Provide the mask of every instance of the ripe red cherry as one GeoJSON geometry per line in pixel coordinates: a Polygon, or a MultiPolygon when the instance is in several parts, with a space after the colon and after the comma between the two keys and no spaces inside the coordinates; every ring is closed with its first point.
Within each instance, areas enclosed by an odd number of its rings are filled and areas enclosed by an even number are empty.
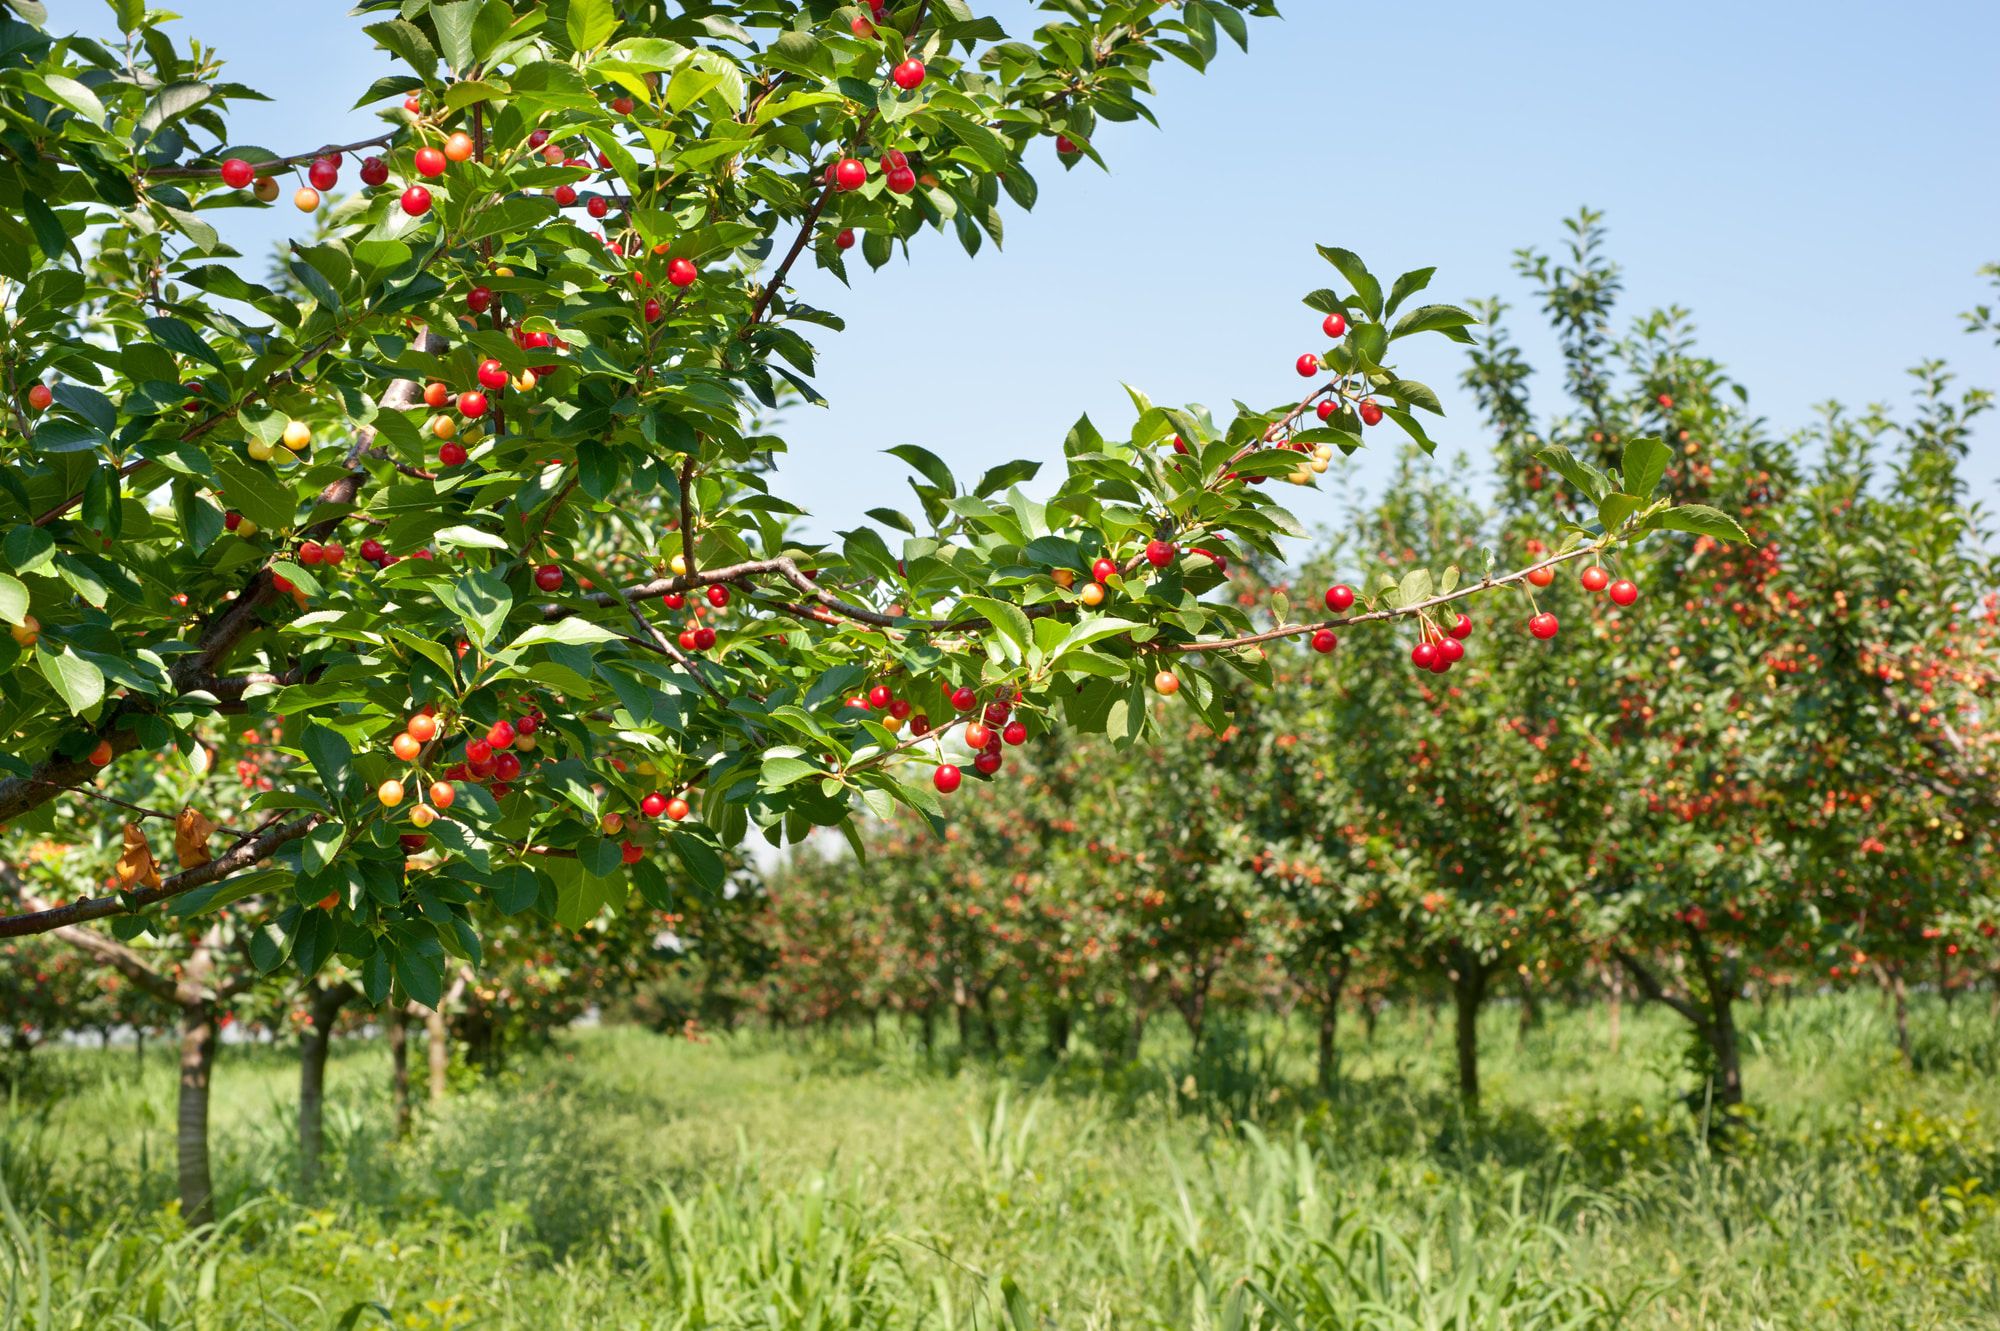
{"type": "Polygon", "coordinates": [[[327,566],[337,566],[343,562],[346,553],[343,545],[336,543],[329,543],[323,547],[322,562],[327,566]]]}
{"type": "Polygon", "coordinates": [[[881,164],[884,170],[908,168],[908,156],[899,149],[890,148],[885,150],[881,156],[881,164]]]}
{"type": "Polygon", "coordinates": [[[621,116],[626,116],[631,114],[635,108],[635,102],[633,98],[621,95],[612,99],[610,106],[613,112],[621,116]]]}
{"type": "Polygon", "coordinates": [[[407,833],[399,835],[399,846],[407,854],[413,854],[421,851],[428,842],[428,836],[423,833],[407,833]]]}
{"type": "Polygon", "coordinates": [[[491,306],[494,294],[489,288],[482,285],[471,288],[466,294],[466,305],[469,312],[476,315],[485,313],[491,306]]]}
{"type": "Polygon", "coordinates": [[[1548,587],[1553,582],[1554,572],[1552,568],[1544,566],[1532,569],[1526,576],[1526,580],[1535,587],[1548,587]]]}
{"type": "Polygon", "coordinates": [[[511,752],[502,752],[494,758],[494,775],[499,782],[511,782],[521,775],[523,765],[519,757],[511,752]]]}
{"type": "Polygon", "coordinates": [[[951,705],[960,712],[970,711],[976,706],[977,700],[975,692],[970,687],[960,687],[952,692],[950,699],[951,705]]]}
{"type": "Polygon", "coordinates": [[[1534,637],[1544,640],[1551,639],[1557,635],[1559,625],[1556,617],[1551,613],[1543,612],[1532,617],[1528,624],[1529,630],[1534,637]]]}
{"type": "Polygon", "coordinates": [[[379,156],[370,156],[362,162],[359,172],[360,179],[364,185],[373,187],[385,184],[389,176],[389,169],[384,159],[379,156]]]}
{"type": "Polygon", "coordinates": [[[833,178],[837,188],[843,191],[850,191],[858,189],[865,185],[867,178],[867,167],[860,160],[850,156],[840,158],[834,168],[833,178]]]}
{"type": "Polygon", "coordinates": [[[534,574],[534,581],[540,590],[547,593],[552,593],[563,587],[564,575],[557,565],[550,564],[539,567],[534,574]]]}
{"type": "Polygon", "coordinates": [[[482,417],[488,409],[488,399],[484,393],[476,391],[468,391],[459,395],[457,399],[457,408],[461,415],[470,418],[482,417]]]}
{"type": "Polygon", "coordinates": [[[301,564],[307,566],[314,566],[320,564],[324,557],[324,547],[318,542],[308,540],[301,543],[298,550],[298,557],[301,564]]]}
{"type": "Polygon", "coordinates": [[[890,702],[887,709],[892,716],[898,719],[906,719],[912,711],[912,705],[907,699],[895,698],[890,702]]]}
{"type": "Polygon", "coordinates": [[[1001,733],[1001,738],[1008,746],[1018,746],[1024,743],[1027,737],[1027,730],[1024,724],[1020,720],[1009,721],[1001,733]]]}
{"type": "Polygon", "coordinates": [[[885,181],[890,192],[900,195],[906,195],[914,191],[918,180],[915,173],[907,167],[891,167],[885,173],[885,181]]]}
{"type": "Polygon", "coordinates": [[[669,262],[667,273],[669,282],[677,288],[685,288],[697,281],[698,271],[694,263],[684,258],[675,258],[669,262]]]}
{"type": "Polygon", "coordinates": [[[1383,409],[1372,399],[1363,399],[1358,405],[1358,412],[1364,424],[1368,426],[1379,424],[1383,417],[1383,409]]]}
{"type": "Polygon", "coordinates": [[[1056,139],[1056,150],[1060,156],[1077,156],[1080,150],[1076,144],[1065,135],[1059,134],[1056,139]]]}
{"type": "Polygon", "coordinates": [[[576,189],[567,184],[555,186],[551,195],[560,207],[569,207],[575,203],[577,196],[576,189]]]}
{"type": "Polygon", "coordinates": [[[450,396],[449,388],[441,382],[432,382],[425,387],[424,400],[427,406],[433,409],[440,409],[444,407],[450,396]]]}
{"type": "Polygon", "coordinates": [[[250,184],[254,174],[251,164],[241,158],[229,158],[220,165],[220,176],[224,183],[234,188],[242,189],[250,184]]]}
{"type": "Polygon", "coordinates": [[[867,694],[868,706],[879,711],[887,708],[893,699],[893,692],[887,685],[879,684],[872,687],[867,694]]]}
{"type": "Polygon", "coordinates": [[[609,201],[601,195],[592,195],[586,204],[586,212],[593,218],[601,219],[607,216],[609,211],[609,201]]]}
{"type": "Polygon", "coordinates": [[[322,191],[330,189],[338,182],[338,159],[322,156],[312,163],[308,172],[308,179],[314,188],[322,191]]]}
{"type": "Polygon", "coordinates": [[[475,738],[466,742],[464,753],[467,764],[474,767],[491,761],[493,757],[493,749],[490,743],[485,740],[475,738]]]}
{"type": "Polygon", "coordinates": [[[657,322],[662,316],[665,310],[657,299],[648,298],[643,307],[643,317],[647,323],[657,322]]]}
{"type": "Polygon", "coordinates": [[[621,859],[622,863],[629,866],[638,862],[644,856],[641,846],[629,841],[621,843],[621,859]]]}
{"type": "Polygon", "coordinates": [[[1351,608],[1355,601],[1355,594],[1351,587],[1344,584],[1335,584],[1328,589],[1324,596],[1324,603],[1328,609],[1337,613],[1344,612],[1351,608]]]}
{"type": "Polygon", "coordinates": [[[47,409],[53,402],[53,395],[51,390],[46,384],[37,383],[28,390],[27,397],[28,404],[31,409],[38,412],[47,409]]]}
{"type": "Polygon", "coordinates": [[[1593,565],[1584,569],[1580,575],[1580,583],[1587,590],[1594,592],[1603,590],[1608,584],[1610,580],[1608,573],[1601,567],[1593,565]]]}
{"type": "Polygon", "coordinates": [[[486,741],[494,750],[504,750],[511,747],[516,737],[516,731],[509,721],[502,719],[492,724],[486,735],[486,741]]]}
{"type": "Polygon", "coordinates": [[[663,605],[668,609],[678,611],[685,607],[685,594],[678,592],[669,592],[663,594],[661,598],[663,605]]]}
{"type": "Polygon", "coordinates": [[[686,651],[698,651],[696,631],[692,626],[681,630],[677,637],[680,647],[686,651]]]}
{"type": "Polygon", "coordinates": [[[1318,418],[1322,423],[1330,420],[1338,410],[1338,403],[1333,398],[1327,398],[1319,402],[1315,409],[1318,418]]]}
{"type": "Polygon", "coordinates": [[[1006,701],[997,699],[987,704],[983,710],[982,715],[988,726],[997,726],[1005,723],[1011,714],[1011,704],[1006,701]]]}
{"type": "Polygon", "coordinates": [[[1608,595],[1614,603],[1622,607],[1631,606],[1636,600],[1639,593],[1635,583],[1627,579],[1620,579],[1609,586],[1608,595]]]}
{"type": "Polygon", "coordinates": [[[1001,768],[1003,761],[1001,754],[997,751],[987,750],[979,753],[974,760],[974,765],[977,771],[984,775],[992,775],[1001,768]]]}
{"type": "Polygon", "coordinates": [[[943,794],[950,794],[959,789],[962,781],[962,774],[956,766],[949,764],[941,764],[933,772],[933,782],[936,789],[943,794]]]}
{"type": "Polygon", "coordinates": [[[1452,638],[1462,641],[1471,635],[1473,627],[1472,623],[1467,615],[1460,613],[1454,623],[1446,630],[1452,638]]]}
{"type": "Polygon", "coordinates": [[[1346,329],[1346,321],[1340,313],[1335,312],[1327,315],[1323,322],[1323,331],[1328,338],[1337,339],[1343,336],[1346,329]]]}
{"type": "Polygon", "coordinates": [[[641,804],[641,813],[648,818],[659,818],[665,811],[668,804],[667,796],[656,792],[643,797],[641,804]]]}
{"type": "Polygon", "coordinates": [[[417,150],[414,155],[414,166],[419,174],[428,178],[435,178],[443,175],[448,168],[448,160],[443,152],[433,147],[424,147],[417,150]]]}
{"type": "Polygon", "coordinates": [[[850,21],[850,30],[856,36],[865,40],[874,38],[877,34],[874,25],[865,17],[857,16],[850,21]]]}
{"type": "Polygon", "coordinates": [[[1091,565],[1092,578],[1099,583],[1104,583],[1120,572],[1118,564],[1108,557],[1098,557],[1091,565]]]}
{"type": "Polygon", "coordinates": [[[1154,539],[1148,543],[1145,549],[1145,556],[1149,564],[1156,568],[1163,568],[1173,561],[1176,554],[1176,547],[1171,543],[1161,539],[1154,539]]]}
{"type": "Polygon", "coordinates": [[[707,651],[715,645],[717,636],[714,630],[706,626],[702,626],[695,629],[693,634],[696,650],[701,651],[707,651]]]}
{"type": "Polygon", "coordinates": [[[439,460],[442,465],[449,467],[456,467],[464,464],[468,459],[469,454],[464,446],[456,442],[447,442],[440,445],[439,452],[439,460]]]}
{"type": "Polygon", "coordinates": [[[377,540],[373,538],[365,538],[359,546],[359,553],[364,560],[371,562],[379,562],[386,554],[385,547],[377,540]]]}
{"type": "Polygon", "coordinates": [[[1311,637],[1311,645],[1314,650],[1322,654],[1331,653],[1337,647],[1338,639],[1332,630],[1323,628],[1315,631],[1311,637]]]}
{"type": "Polygon", "coordinates": [[[1318,356],[1312,353],[1307,353],[1300,356],[1296,363],[1297,372],[1302,377],[1311,378],[1320,371],[1320,362],[1318,356]]]}
{"type": "Polygon", "coordinates": [[[856,237],[852,228],[843,228],[835,237],[836,249],[843,250],[851,249],[856,242],[856,237]]]}
{"type": "Polygon", "coordinates": [[[412,185],[403,192],[400,202],[401,209],[409,216],[422,216],[430,210],[432,201],[430,191],[421,185],[412,185]]]}
{"type": "Polygon", "coordinates": [[[976,721],[968,724],[964,731],[964,739],[967,746],[975,750],[984,749],[992,738],[992,733],[988,727],[980,722],[976,721]]]}
{"type": "Polygon", "coordinates": [[[899,88],[907,91],[915,89],[925,81],[926,73],[923,63],[915,59],[909,59],[897,65],[892,74],[892,79],[899,88]]]}
{"type": "Polygon", "coordinates": [[[932,729],[932,724],[927,714],[919,713],[910,719],[910,729],[913,737],[922,737],[930,733],[932,729]]]}
{"type": "Polygon", "coordinates": [[[705,594],[710,605],[718,609],[725,607],[730,603],[731,597],[729,589],[725,586],[718,584],[709,587],[705,594]]]}
{"type": "Polygon", "coordinates": [[[1413,649],[1411,655],[1412,664],[1421,670],[1433,670],[1437,660],[1437,654],[1435,646],[1427,641],[1418,644],[1413,649]]]}
{"type": "Polygon", "coordinates": [[[1458,638],[1447,637],[1436,642],[1437,649],[1442,658],[1448,663],[1455,663],[1464,658],[1465,652],[1464,644],[1458,638]]]}
{"type": "Polygon", "coordinates": [[[502,363],[494,359],[486,359],[478,366],[477,377],[483,387],[496,390],[505,387],[509,377],[506,369],[502,363]]]}

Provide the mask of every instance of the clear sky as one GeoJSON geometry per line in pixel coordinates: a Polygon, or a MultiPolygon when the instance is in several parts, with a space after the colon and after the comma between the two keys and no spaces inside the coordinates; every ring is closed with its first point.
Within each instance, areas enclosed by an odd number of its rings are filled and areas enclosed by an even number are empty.
{"type": "MultiPolygon", "coordinates": [[[[1910,363],[1945,355],[1972,381],[2000,385],[2000,350],[1962,334],[1957,314],[1983,295],[1976,267],[2000,258],[2000,5],[1987,0],[1882,5],[1821,0],[1690,0],[1670,8],[1565,0],[1508,5],[1446,0],[1389,9],[1316,0],[1285,0],[1286,18],[1252,26],[1250,54],[1228,49],[1204,77],[1174,66],[1155,105],[1163,127],[1109,126],[1098,139],[1112,172],[1040,162],[1041,202],[1031,215],[1008,206],[1005,248],[968,260],[952,237],[926,236],[915,257],[871,274],[857,261],[852,292],[808,275],[808,295],[846,316],[846,334],[821,333],[821,387],[832,407],[794,411],[778,489],[816,512],[819,534],[854,523],[865,508],[908,498],[888,445],[921,442],[966,472],[1015,456],[1051,459],[1080,411],[1119,427],[1130,421],[1122,381],[1164,402],[1273,403],[1297,389],[1291,361],[1322,342],[1299,296],[1331,278],[1313,243],[1345,245],[1384,275],[1436,264],[1435,298],[1500,295],[1516,305],[1515,334],[1538,367],[1556,366],[1510,263],[1515,247],[1556,245],[1559,220],[1585,203],[1608,213],[1613,253],[1626,272],[1625,318],[1673,302],[1694,310],[1706,350],[1726,363],[1776,430],[1790,430],[1820,400],[1903,402],[1910,363]]],[[[287,153],[374,132],[371,116],[345,108],[385,66],[338,0],[182,0],[173,7],[273,104],[244,107],[237,137],[287,153]]],[[[1468,399],[1458,388],[1459,349],[1436,339],[1400,367],[1440,390],[1449,417],[1431,433],[1447,449],[1485,447],[1468,399]]],[[[1295,506],[1308,521],[1334,519],[1345,487],[1367,487],[1384,473],[1387,448],[1336,465],[1325,494],[1295,506]]],[[[1988,422],[1971,469],[1983,496],[1994,497],[2000,429],[1988,422]]],[[[259,216],[238,242],[260,248],[299,225],[282,207],[259,216]]],[[[973,3],[1022,33],[1025,3],[973,3]]]]}

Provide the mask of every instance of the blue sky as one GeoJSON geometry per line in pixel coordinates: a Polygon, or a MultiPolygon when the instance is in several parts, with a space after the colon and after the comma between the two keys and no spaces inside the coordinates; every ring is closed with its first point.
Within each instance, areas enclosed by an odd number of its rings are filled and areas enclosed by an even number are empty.
{"type": "MultiPolygon", "coordinates": [[[[877,274],[855,263],[853,290],[809,276],[808,296],[846,316],[847,333],[821,335],[821,385],[831,408],[793,412],[778,489],[814,510],[821,535],[908,495],[885,446],[920,442],[966,472],[1012,457],[1056,458],[1067,426],[1084,410],[1109,427],[1130,421],[1122,381],[1164,402],[1271,403],[1297,391],[1291,361],[1322,341],[1299,296],[1331,278],[1313,243],[1350,247],[1382,275],[1435,264],[1437,299],[1499,294],[1516,306],[1515,334],[1537,366],[1556,366],[1510,261],[1516,246],[1554,247],[1562,218],[1586,203],[1605,212],[1627,285],[1622,321],[1667,302],[1693,309],[1705,347],[1750,388],[1752,406],[1784,432],[1830,396],[1852,403],[1905,400],[1908,364],[1945,355],[1973,382],[2000,384],[2000,349],[1963,335],[1957,316],[1983,294],[1976,267],[2000,258],[2000,6],[1984,0],[1882,7],[1855,3],[1685,3],[1666,9],[1576,0],[1507,6],[1448,0],[1387,10],[1315,0],[1289,0],[1286,19],[1253,26],[1249,56],[1230,49],[1205,76],[1171,69],[1155,106],[1164,127],[1110,126],[1098,139],[1112,172],[1040,163],[1041,202],[1031,215],[1009,207],[1005,247],[968,260],[953,239],[936,235],[877,274]]],[[[374,132],[370,116],[344,109],[385,66],[340,3],[249,4],[239,0],[180,0],[188,29],[220,49],[235,76],[276,99],[238,117],[239,138],[287,152],[374,132]]],[[[1486,447],[1468,398],[1456,386],[1460,351],[1436,338],[1400,367],[1440,389],[1448,418],[1431,432],[1445,449],[1486,447]]],[[[1334,521],[1348,496],[1380,483],[1388,448],[1336,464],[1323,493],[1295,504],[1307,521],[1334,521]]],[[[246,223],[238,244],[260,248],[299,225],[285,207],[246,223]]],[[[1989,499],[2000,471],[1989,423],[1971,469],[1989,499]]],[[[1022,32],[1023,3],[974,4],[1022,32]]]]}

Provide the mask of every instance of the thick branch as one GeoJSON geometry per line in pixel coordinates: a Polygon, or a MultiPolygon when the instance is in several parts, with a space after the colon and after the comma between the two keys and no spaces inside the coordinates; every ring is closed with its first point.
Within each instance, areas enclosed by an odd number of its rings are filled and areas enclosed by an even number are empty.
{"type": "Polygon", "coordinates": [[[1657,978],[1629,952],[1614,947],[1613,954],[1633,977],[1640,990],[1648,999],[1665,1005],[1702,1030],[1707,1030],[1707,1018],[1693,1003],[1666,990],[1657,978]]]}

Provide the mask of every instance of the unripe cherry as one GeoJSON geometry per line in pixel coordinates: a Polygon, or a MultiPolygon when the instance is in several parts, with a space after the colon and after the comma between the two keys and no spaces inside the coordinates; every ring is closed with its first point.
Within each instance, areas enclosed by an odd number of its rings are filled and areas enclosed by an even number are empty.
{"type": "Polygon", "coordinates": [[[1180,690],[1180,682],[1176,675],[1169,671],[1162,670],[1155,675],[1153,683],[1155,690],[1163,696],[1172,696],[1180,690]]]}
{"type": "Polygon", "coordinates": [[[468,134],[461,131],[452,133],[447,139],[443,149],[444,157],[453,162],[463,162],[469,160],[475,153],[475,144],[473,138],[468,134]]]}
{"type": "Polygon", "coordinates": [[[429,791],[430,803],[440,810],[448,808],[455,802],[455,787],[448,782],[440,781],[432,785],[429,791]]]}
{"type": "Polygon", "coordinates": [[[45,383],[37,383],[28,390],[27,401],[29,408],[38,412],[46,409],[54,402],[52,391],[45,383]]]}
{"type": "Polygon", "coordinates": [[[435,737],[438,731],[438,723],[436,717],[428,713],[420,712],[412,715],[406,723],[405,733],[420,743],[426,743],[435,737]]]}
{"type": "Polygon", "coordinates": [[[402,802],[405,792],[401,781],[392,778],[384,781],[378,787],[377,795],[379,803],[384,807],[394,807],[402,802]]]}

